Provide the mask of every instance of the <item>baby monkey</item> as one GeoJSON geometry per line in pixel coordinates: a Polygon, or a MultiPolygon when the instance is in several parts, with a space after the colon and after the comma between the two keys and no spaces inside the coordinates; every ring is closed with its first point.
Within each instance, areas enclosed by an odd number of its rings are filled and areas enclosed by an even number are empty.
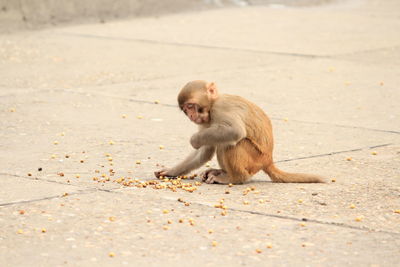
{"type": "Polygon", "coordinates": [[[178,103],[180,108],[190,120],[199,126],[199,130],[191,137],[190,142],[195,151],[190,154],[187,158],[174,167],[155,172],[156,177],[164,176],[171,177],[184,175],[202,166],[216,154],[220,169],[209,169],[199,175],[205,183],[233,184],[241,184],[248,180],[255,174],[261,170],[268,174],[273,182],[300,183],[313,183],[324,182],[322,178],[315,175],[296,173],[288,173],[280,170],[273,164],[273,139],[271,121],[261,108],[241,97],[219,93],[215,84],[197,80],[186,84],[178,95],[178,103]]]}

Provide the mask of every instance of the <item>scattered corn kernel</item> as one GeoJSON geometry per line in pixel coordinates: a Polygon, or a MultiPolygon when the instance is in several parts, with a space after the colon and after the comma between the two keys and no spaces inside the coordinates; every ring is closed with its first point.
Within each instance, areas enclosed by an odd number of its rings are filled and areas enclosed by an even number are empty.
{"type": "Polygon", "coordinates": [[[215,247],[219,244],[215,241],[211,241],[213,242],[211,243],[213,247],[215,247]]]}
{"type": "Polygon", "coordinates": [[[143,119],[143,116],[139,115],[138,114],[137,119],[143,119]]]}
{"type": "Polygon", "coordinates": [[[48,231],[44,228],[42,228],[41,231],[42,233],[46,233],[48,231]]]}
{"type": "Polygon", "coordinates": [[[117,217],[111,216],[107,219],[109,219],[109,221],[113,222],[114,220],[115,222],[116,218],[117,217]]]}
{"type": "Polygon", "coordinates": [[[161,150],[163,150],[165,147],[162,145],[160,145],[159,148],[161,150]]]}
{"type": "Polygon", "coordinates": [[[53,159],[57,158],[56,157],[56,155],[52,154],[51,157],[53,159]]]}
{"type": "Polygon", "coordinates": [[[165,209],[163,210],[163,214],[168,214],[169,212],[169,210],[165,209]]]}
{"type": "Polygon", "coordinates": [[[112,140],[110,140],[109,143],[110,145],[114,145],[116,143],[112,140]]]}
{"type": "Polygon", "coordinates": [[[336,182],[336,179],[331,179],[331,182],[336,182]]]}
{"type": "Polygon", "coordinates": [[[141,164],[141,162],[142,161],[138,160],[137,159],[136,164],[140,165],[138,164],[141,164]]]}
{"type": "Polygon", "coordinates": [[[306,225],[306,223],[302,222],[299,224],[301,227],[305,227],[306,225]]]}
{"type": "Polygon", "coordinates": [[[377,155],[377,152],[374,151],[370,153],[373,155],[377,155]]]}
{"type": "Polygon", "coordinates": [[[352,161],[352,158],[351,157],[347,157],[346,160],[348,161],[352,161]]]}
{"type": "Polygon", "coordinates": [[[271,243],[267,243],[266,247],[268,248],[272,248],[273,247],[271,243]]]}
{"type": "Polygon", "coordinates": [[[400,214],[400,209],[396,210],[394,210],[394,213],[400,214]]]}
{"type": "Polygon", "coordinates": [[[229,187],[233,187],[233,184],[231,183],[228,184],[229,187]]]}
{"type": "Polygon", "coordinates": [[[262,250],[258,249],[256,249],[255,252],[259,254],[262,253],[262,250]]]}
{"type": "Polygon", "coordinates": [[[15,112],[17,110],[14,108],[10,108],[9,111],[11,112],[15,112]]]}
{"type": "Polygon", "coordinates": [[[212,234],[213,232],[212,228],[211,230],[210,228],[208,231],[209,234],[212,234]]]}
{"type": "Polygon", "coordinates": [[[122,118],[126,119],[125,118],[128,116],[126,114],[122,114],[122,118]]]}
{"type": "Polygon", "coordinates": [[[74,177],[79,178],[80,178],[80,175],[78,174],[74,177]]]}
{"type": "Polygon", "coordinates": [[[249,205],[250,203],[250,202],[246,200],[244,201],[243,202],[244,205],[249,205]]]}
{"type": "Polygon", "coordinates": [[[19,210],[19,214],[23,215],[24,213],[25,215],[25,210],[19,210]]]}
{"type": "Polygon", "coordinates": [[[358,217],[357,218],[356,216],[355,221],[360,222],[363,220],[363,217],[361,216],[358,217]]]}
{"type": "Polygon", "coordinates": [[[224,216],[228,215],[227,214],[227,212],[228,211],[225,210],[221,211],[221,215],[224,216]]]}
{"type": "Polygon", "coordinates": [[[109,255],[109,257],[115,257],[115,253],[114,252],[110,252],[109,255]]]}
{"type": "Polygon", "coordinates": [[[52,142],[55,144],[53,145],[58,145],[60,143],[57,141],[52,142]]]}
{"type": "Polygon", "coordinates": [[[17,234],[23,234],[24,233],[22,229],[18,229],[17,232],[17,234]]]}
{"type": "Polygon", "coordinates": [[[169,227],[165,225],[166,226],[163,226],[164,231],[165,230],[168,230],[169,228],[169,227]]]}
{"type": "Polygon", "coordinates": [[[154,102],[155,104],[159,104],[161,102],[159,100],[155,100],[154,102]]]}
{"type": "Polygon", "coordinates": [[[302,199],[298,199],[298,203],[303,203],[303,200],[302,199]]]}
{"type": "Polygon", "coordinates": [[[183,219],[179,219],[178,221],[179,223],[183,223],[185,221],[183,219]]]}
{"type": "Polygon", "coordinates": [[[353,204],[352,203],[349,207],[352,209],[354,209],[356,206],[353,204]]]}

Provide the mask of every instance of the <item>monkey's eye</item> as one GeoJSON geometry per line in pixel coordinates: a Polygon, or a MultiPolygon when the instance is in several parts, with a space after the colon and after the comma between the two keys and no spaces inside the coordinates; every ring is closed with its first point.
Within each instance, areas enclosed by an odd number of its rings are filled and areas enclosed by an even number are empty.
{"type": "Polygon", "coordinates": [[[199,107],[198,110],[199,113],[203,113],[204,109],[201,107],[199,107]]]}

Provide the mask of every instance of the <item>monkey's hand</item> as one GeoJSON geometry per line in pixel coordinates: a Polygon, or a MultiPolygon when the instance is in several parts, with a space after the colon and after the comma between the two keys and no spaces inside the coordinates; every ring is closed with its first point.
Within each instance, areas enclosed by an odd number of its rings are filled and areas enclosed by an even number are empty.
{"type": "Polygon", "coordinates": [[[159,171],[154,172],[155,176],[158,178],[162,177],[160,176],[167,177],[175,177],[179,175],[180,174],[176,172],[172,169],[169,169],[165,168],[159,171]]]}
{"type": "Polygon", "coordinates": [[[201,143],[201,139],[199,134],[195,134],[191,137],[190,142],[191,144],[194,149],[199,149],[203,144],[201,143]]]}

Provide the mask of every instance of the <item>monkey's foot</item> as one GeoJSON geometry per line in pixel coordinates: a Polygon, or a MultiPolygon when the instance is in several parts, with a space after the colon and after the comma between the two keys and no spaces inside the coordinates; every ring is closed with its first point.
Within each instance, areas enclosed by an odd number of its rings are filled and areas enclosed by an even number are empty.
{"type": "Polygon", "coordinates": [[[208,176],[212,174],[217,175],[223,172],[221,169],[215,169],[212,168],[208,169],[200,174],[200,178],[201,177],[203,182],[205,182],[208,178],[208,176]]]}
{"type": "Polygon", "coordinates": [[[210,184],[216,183],[217,184],[227,184],[231,183],[230,178],[226,173],[221,170],[215,170],[217,171],[213,171],[209,172],[207,177],[204,181],[205,183],[210,184]]]}

